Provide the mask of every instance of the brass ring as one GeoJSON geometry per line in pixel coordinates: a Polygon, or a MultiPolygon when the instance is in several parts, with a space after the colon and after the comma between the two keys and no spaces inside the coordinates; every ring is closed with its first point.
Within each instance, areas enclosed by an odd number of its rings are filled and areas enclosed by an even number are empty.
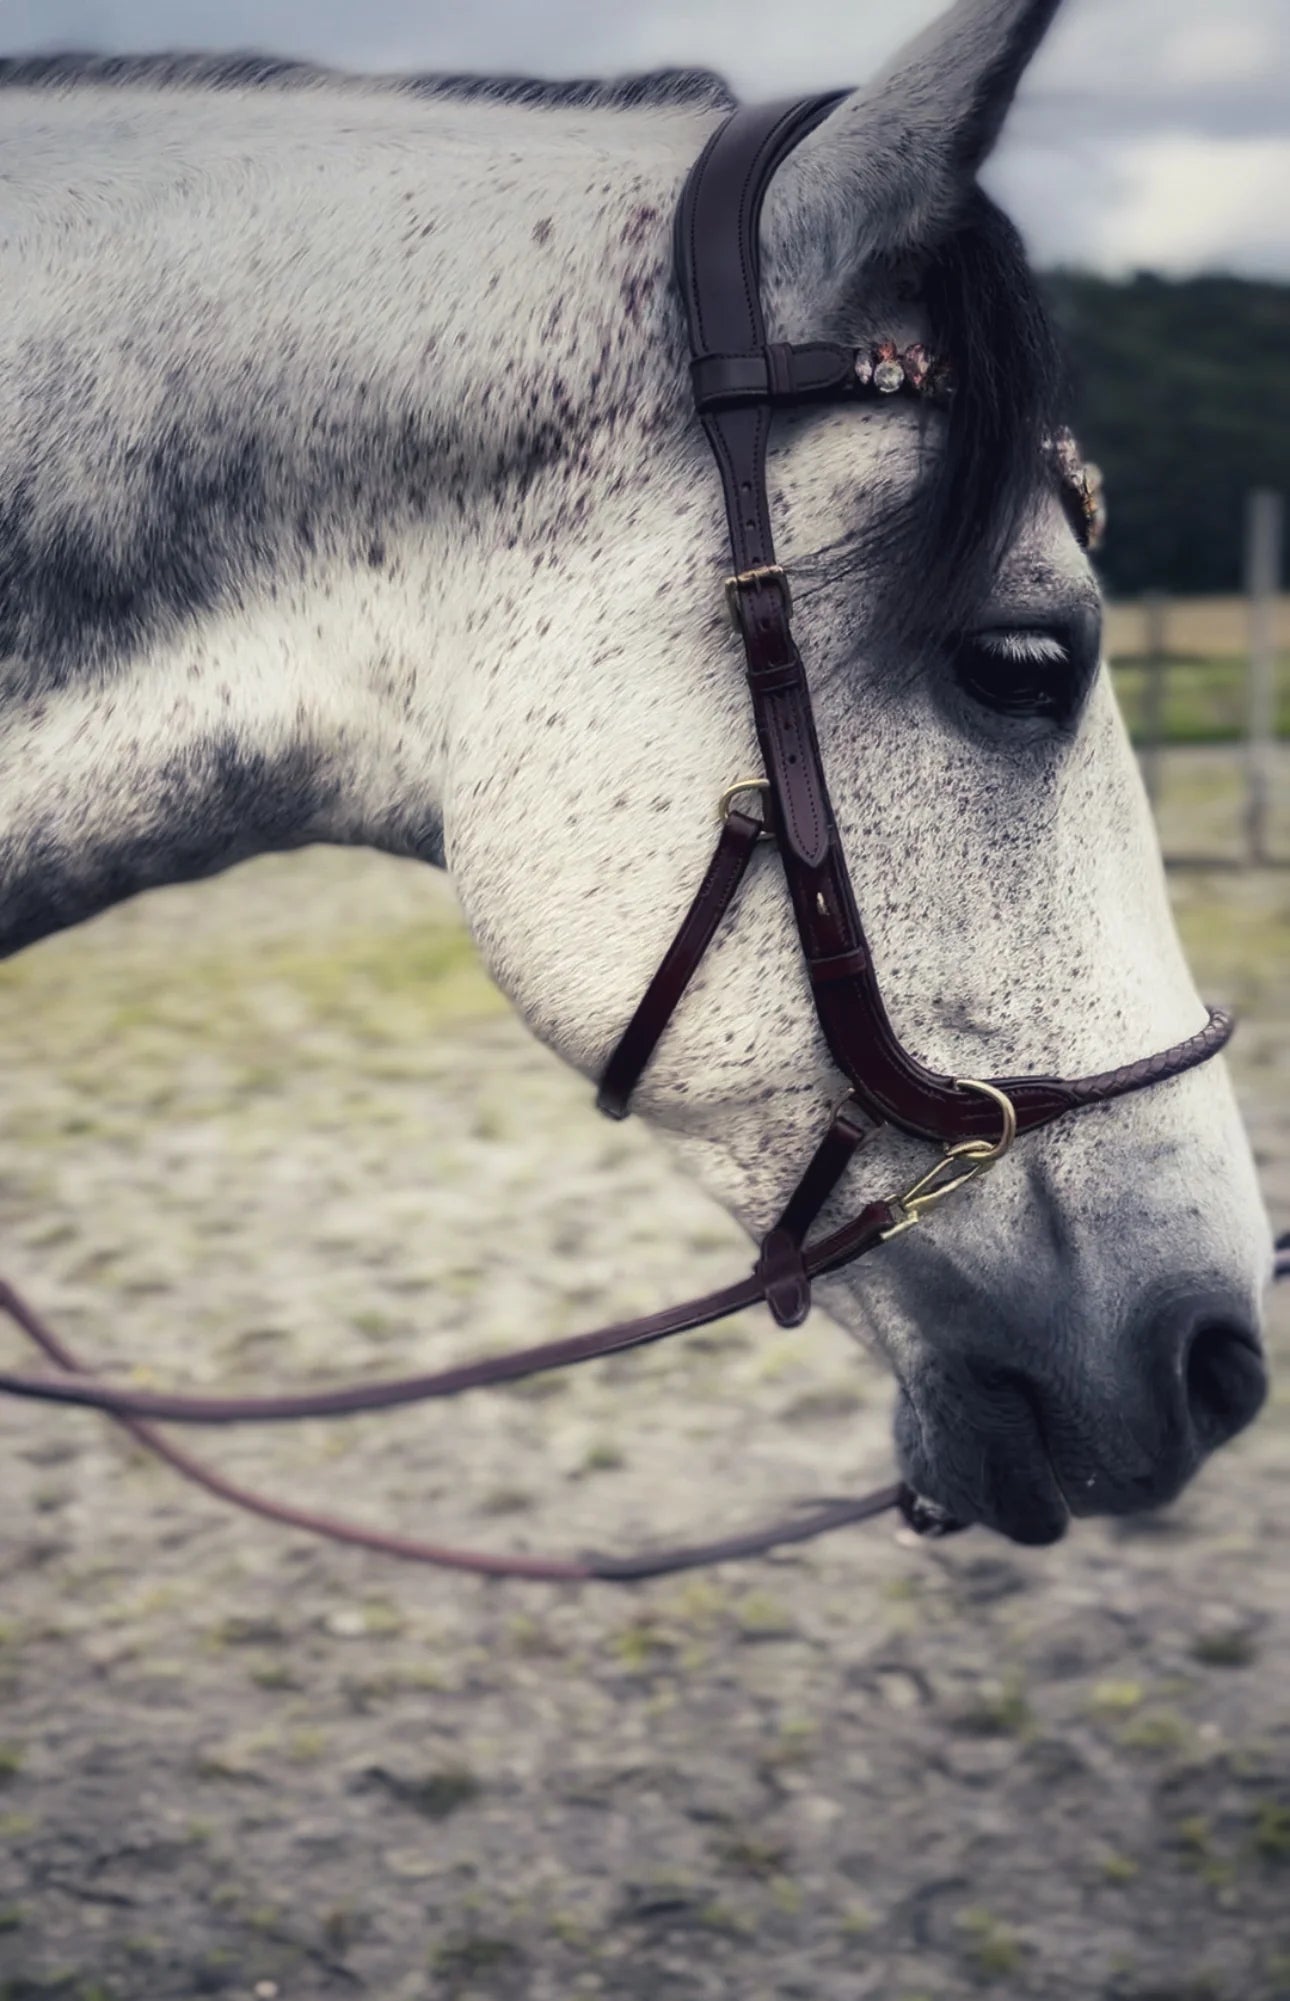
{"type": "Polygon", "coordinates": [[[773,838],[769,824],[769,815],[771,800],[771,788],[768,781],[760,777],[744,777],[736,781],[721,793],[718,804],[717,819],[722,825],[727,822],[735,800],[740,794],[754,791],[760,796],[762,811],[762,832],[760,838],[768,839],[773,838]]]}
{"type": "MultiPolygon", "coordinates": [[[[962,1143],[964,1148],[974,1148],[974,1157],[984,1162],[994,1162],[1002,1158],[1011,1148],[1017,1135],[1017,1118],[1015,1106],[1009,1097],[998,1087],[986,1081],[957,1077],[954,1082],[957,1088],[973,1091],[989,1099],[1001,1110],[1003,1121],[1001,1134],[997,1142],[969,1141],[962,1143]]],[[[952,1153],[959,1153],[959,1148],[953,1148],[952,1153]]]]}

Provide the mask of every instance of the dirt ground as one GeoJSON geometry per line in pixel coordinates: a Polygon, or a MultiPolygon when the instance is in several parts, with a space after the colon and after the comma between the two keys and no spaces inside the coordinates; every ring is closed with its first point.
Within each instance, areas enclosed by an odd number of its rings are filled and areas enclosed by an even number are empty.
{"type": "MultiPolygon", "coordinates": [[[[1027,1554],[979,1534],[935,1547],[870,1526],[774,1560],[619,1592],[481,1582],[377,1561],[222,1512],[91,1415],[0,1409],[0,1994],[5,2000],[244,2001],[577,2001],[581,1996],[922,2001],[987,1993],[1059,2001],[1267,2001],[1290,1996],[1290,1397],[1284,1370],[1264,1421],[1163,1517],[1081,1528],[1056,1550],[1027,1554]]],[[[632,1125],[613,1128],[489,998],[432,877],[373,857],[315,852],[145,900],[0,968],[3,1268],[104,1365],[208,1385],[392,1371],[595,1323],[743,1270],[747,1246],[632,1125]]],[[[823,1323],[787,1336],[754,1315],[654,1352],[419,1413],[216,1439],[211,1456],[264,1486],[423,1532],[557,1549],[620,1544],[763,1518],[799,1495],[850,1491],[887,1473],[889,1392],[878,1369],[823,1323]]],[[[1247,1011],[1234,1061],[1274,1213],[1290,1224],[1290,872],[1179,877],[1179,911],[1204,987],[1247,1011]]],[[[1188,835],[1213,774],[1202,758],[1180,769],[1188,835]]],[[[1284,1295],[1271,1334],[1284,1366],[1290,1340],[1284,1295]]]]}

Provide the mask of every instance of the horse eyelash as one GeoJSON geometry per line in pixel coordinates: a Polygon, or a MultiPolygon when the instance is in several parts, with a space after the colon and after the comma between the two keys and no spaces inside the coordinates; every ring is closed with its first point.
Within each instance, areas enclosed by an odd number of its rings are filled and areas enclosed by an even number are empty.
{"type": "Polygon", "coordinates": [[[983,651],[1003,661],[1026,665],[1063,667],[1071,665],[1071,655],[1067,646],[1054,633],[1033,629],[999,629],[972,635],[971,643],[983,651]]]}

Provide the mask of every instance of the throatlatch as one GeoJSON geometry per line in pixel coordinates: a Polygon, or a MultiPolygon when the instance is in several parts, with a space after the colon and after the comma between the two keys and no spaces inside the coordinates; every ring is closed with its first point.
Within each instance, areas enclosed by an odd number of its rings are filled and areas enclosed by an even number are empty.
{"type": "MultiPolygon", "coordinates": [[[[1084,1078],[957,1079],[932,1072],[902,1046],[886,1014],[831,807],[804,666],[793,639],[791,584],[774,551],[765,462],[774,411],[803,403],[913,394],[941,402],[954,393],[950,367],[918,345],[899,354],[891,341],[857,351],[829,343],[768,343],[761,304],[759,226],[764,196],[777,166],[841,99],[839,94],[735,112],[713,134],[685,185],[675,224],[675,271],[688,325],[694,405],[716,460],[726,504],[732,566],[723,590],[740,639],[765,775],[732,782],[722,797],[718,846],[680,928],[605,1067],[598,1092],[600,1109],[620,1118],[762,842],[773,841],[785,872],[816,1009],[830,1050],[849,1087],[746,1279],[667,1309],[576,1336],[441,1371],[332,1390],[262,1397],[203,1397],[95,1382],[77,1356],[13,1291],[0,1282],[0,1307],[64,1374],[57,1377],[0,1372],[0,1391],[101,1410],[127,1427],[138,1442],[215,1495],[270,1519],[396,1557],[497,1576],[625,1582],[764,1552],[897,1507],[920,1533],[946,1533],[955,1524],[899,1483],[852,1501],[823,1502],[765,1529],[720,1541],[625,1556],[565,1560],[464,1550],[395,1535],[285,1504],[233,1484],[155,1431],[155,1421],[215,1425],[357,1414],[456,1394],[657,1341],[765,1302],[782,1326],[798,1326],[810,1311],[812,1279],[840,1269],[918,1223],[934,1206],[990,1169],[1021,1134],[1075,1111],[1176,1076],[1216,1055],[1232,1034],[1232,1018],[1216,1009],[1196,1036],[1120,1069],[1084,1078]],[[901,1196],[873,1203],[822,1239],[808,1235],[856,1154],[884,1124],[942,1144],[941,1155],[901,1196]],[[755,793],[763,804],[759,818],[738,805],[755,793]]],[[[1060,439],[1053,457],[1078,532],[1088,541],[1098,524],[1097,484],[1060,439]]]]}

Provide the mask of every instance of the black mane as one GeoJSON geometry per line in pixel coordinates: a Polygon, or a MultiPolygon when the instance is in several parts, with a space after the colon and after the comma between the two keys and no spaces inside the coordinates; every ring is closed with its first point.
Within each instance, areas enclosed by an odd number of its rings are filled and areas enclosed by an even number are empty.
{"type": "Polygon", "coordinates": [[[862,573],[883,590],[880,623],[906,639],[940,642],[975,614],[1024,514],[1053,475],[1045,446],[1063,423],[1068,401],[1068,370],[1042,295],[1015,227],[982,190],[974,187],[952,228],[922,257],[920,281],[932,352],[950,361],[956,386],[945,418],[929,413],[928,424],[945,427],[943,451],[933,476],[923,479],[900,518],[883,522],[882,562],[875,564],[871,533],[821,555],[810,566],[822,577],[862,573]]]}
{"type": "Polygon", "coordinates": [[[674,104],[727,109],[735,102],[722,78],[702,69],[669,69],[608,80],[583,79],[553,80],[524,77],[453,74],[363,74],[255,52],[216,54],[169,52],[145,55],[116,55],[79,51],[0,57],[0,87],[65,89],[79,84],[225,90],[244,89],[377,88],[429,98],[473,99],[543,108],[591,108],[618,109],[674,104]]]}
{"type": "Polygon", "coordinates": [[[1044,449],[1063,421],[1068,395],[1067,367],[1047,309],[1016,228],[983,191],[974,188],[956,228],[935,247],[927,261],[922,282],[934,351],[950,356],[959,387],[950,402],[945,461],[929,495],[920,541],[926,589],[956,614],[968,611],[967,596],[980,594],[1042,483],[1052,480],[1044,449]]]}

